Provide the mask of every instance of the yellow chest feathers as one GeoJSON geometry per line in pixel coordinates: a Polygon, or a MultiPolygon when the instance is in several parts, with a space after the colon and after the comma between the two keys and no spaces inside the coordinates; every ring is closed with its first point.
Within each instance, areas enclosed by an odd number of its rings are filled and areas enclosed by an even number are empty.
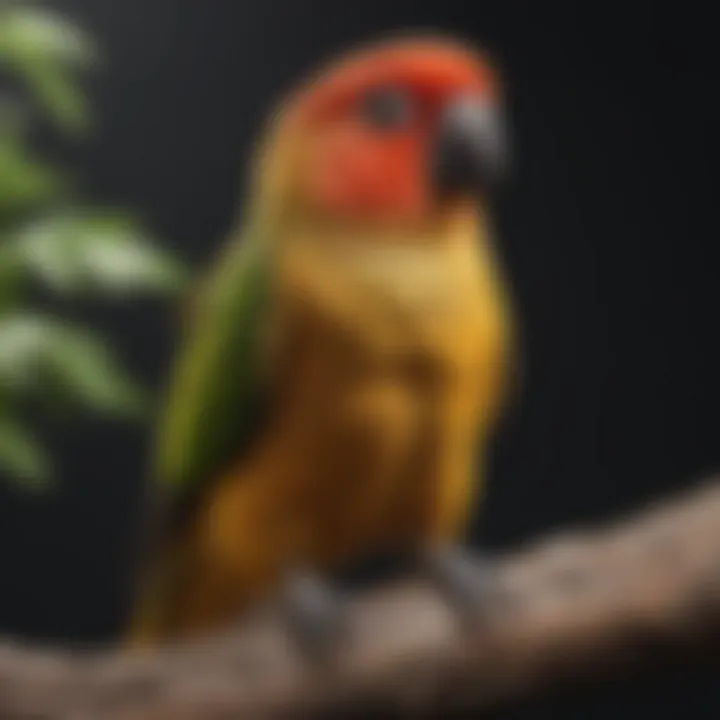
{"type": "Polygon", "coordinates": [[[345,241],[319,244],[298,242],[285,249],[283,268],[284,296],[295,306],[303,306],[324,325],[352,332],[371,353],[373,345],[380,354],[406,351],[456,356],[455,361],[473,358],[476,363],[489,350],[493,355],[505,341],[508,315],[500,282],[490,248],[484,240],[473,238],[455,242],[379,243],[345,241]]]}
{"type": "Polygon", "coordinates": [[[343,237],[317,242],[300,238],[284,247],[285,266],[295,281],[299,281],[311,294],[320,287],[335,286],[339,293],[342,287],[359,302],[387,303],[402,311],[420,316],[461,312],[500,301],[498,294],[499,286],[494,259],[486,240],[469,236],[442,242],[413,241],[389,242],[368,241],[362,238],[343,237]]]}
{"type": "Polygon", "coordinates": [[[467,296],[473,285],[477,285],[468,269],[472,269],[460,262],[460,258],[445,248],[424,247],[408,247],[352,248],[347,250],[344,262],[349,276],[355,279],[361,292],[367,295],[368,301],[372,297],[388,302],[412,315],[423,317],[427,315],[444,314],[453,309],[461,309],[465,304],[461,301],[472,299],[467,296]]]}

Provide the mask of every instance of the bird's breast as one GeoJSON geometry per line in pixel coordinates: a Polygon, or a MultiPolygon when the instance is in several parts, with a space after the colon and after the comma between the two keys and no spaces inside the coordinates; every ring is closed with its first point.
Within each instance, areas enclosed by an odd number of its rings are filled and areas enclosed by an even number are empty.
{"type": "Polygon", "coordinates": [[[301,254],[286,265],[288,308],[300,310],[295,328],[297,339],[293,356],[285,363],[294,385],[287,397],[287,442],[294,447],[287,474],[297,477],[298,468],[310,468],[301,481],[312,486],[313,503],[323,518],[317,524],[339,548],[359,544],[387,523],[382,519],[398,501],[398,494],[418,485],[412,481],[420,468],[428,465],[427,448],[436,448],[436,453],[455,452],[454,434],[465,432],[461,426],[474,423],[488,353],[494,352],[491,328],[497,324],[481,263],[470,247],[465,253],[446,248],[347,248],[329,255],[301,254]]]}
{"type": "Polygon", "coordinates": [[[409,317],[431,319],[435,315],[442,315],[463,309],[462,298],[465,283],[457,284],[463,273],[451,254],[444,248],[410,247],[363,247],[348,250],[344,260],[348,274],[357,281],[359,291],[367,301],[384,302],[406,312],[409,317]]]}

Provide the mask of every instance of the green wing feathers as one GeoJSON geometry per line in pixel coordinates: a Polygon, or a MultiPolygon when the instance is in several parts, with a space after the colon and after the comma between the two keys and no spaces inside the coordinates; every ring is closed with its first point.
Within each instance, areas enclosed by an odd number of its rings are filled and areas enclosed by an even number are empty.
{"type": "Polygon", "coordinates": [[[247,236],[232,242],[207,279],[197,301],[170,383],[164,414],[159,425],[155,473],[160,486],[172,490],[189,490],[206,480],[236,453],[253,418],[257,402],[263,391],[263,327],[267,320],[269,281],[268,246],[257,237],[247,236]]]}

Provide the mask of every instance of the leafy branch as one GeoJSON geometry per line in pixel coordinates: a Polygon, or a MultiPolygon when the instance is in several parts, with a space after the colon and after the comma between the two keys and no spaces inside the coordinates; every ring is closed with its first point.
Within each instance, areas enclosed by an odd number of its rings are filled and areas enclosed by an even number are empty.
{"type": "Polygon", "coordinates": [[[181,289],[187,273],[179,262],[160,249],[138,221],[125,211],[85,207],[75,195],[71,176],[37,155],[29,138],[33,123],[32,112],[49,121],[63,135],[78,138],[91,127],[91,112],[81,83],[86,73],[100,66],[99,51],[87,34],[63,17],[27,2],[0,0],[0,79],[8,78],[7,89],[0,85],[0,474],[30,487],[50,481],[52,463],[24,412],[28,402],[51,400],[115,416],[136,417],[148,403],[134,380],[124,371],[110,347],[96,330],[42,312],[32,304],[33,290],[39,286],[57,297],[78,301],[93,297],[126,298],[142,292],[169,295],[181,289]]]}

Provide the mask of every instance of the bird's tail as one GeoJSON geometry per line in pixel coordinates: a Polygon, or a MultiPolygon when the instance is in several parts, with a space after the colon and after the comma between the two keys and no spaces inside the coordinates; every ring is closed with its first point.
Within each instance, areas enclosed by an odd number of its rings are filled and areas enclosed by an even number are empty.
{"type": "Polygon", "coordinates": [[[134,648],[155,646],[167,637],[178,583],[178,570],[177,553],[171,548],[146,570],[139,584],[139,591],[135,597],[130,619],[126,631],[123,644],[127,647],[134,648]]]}

